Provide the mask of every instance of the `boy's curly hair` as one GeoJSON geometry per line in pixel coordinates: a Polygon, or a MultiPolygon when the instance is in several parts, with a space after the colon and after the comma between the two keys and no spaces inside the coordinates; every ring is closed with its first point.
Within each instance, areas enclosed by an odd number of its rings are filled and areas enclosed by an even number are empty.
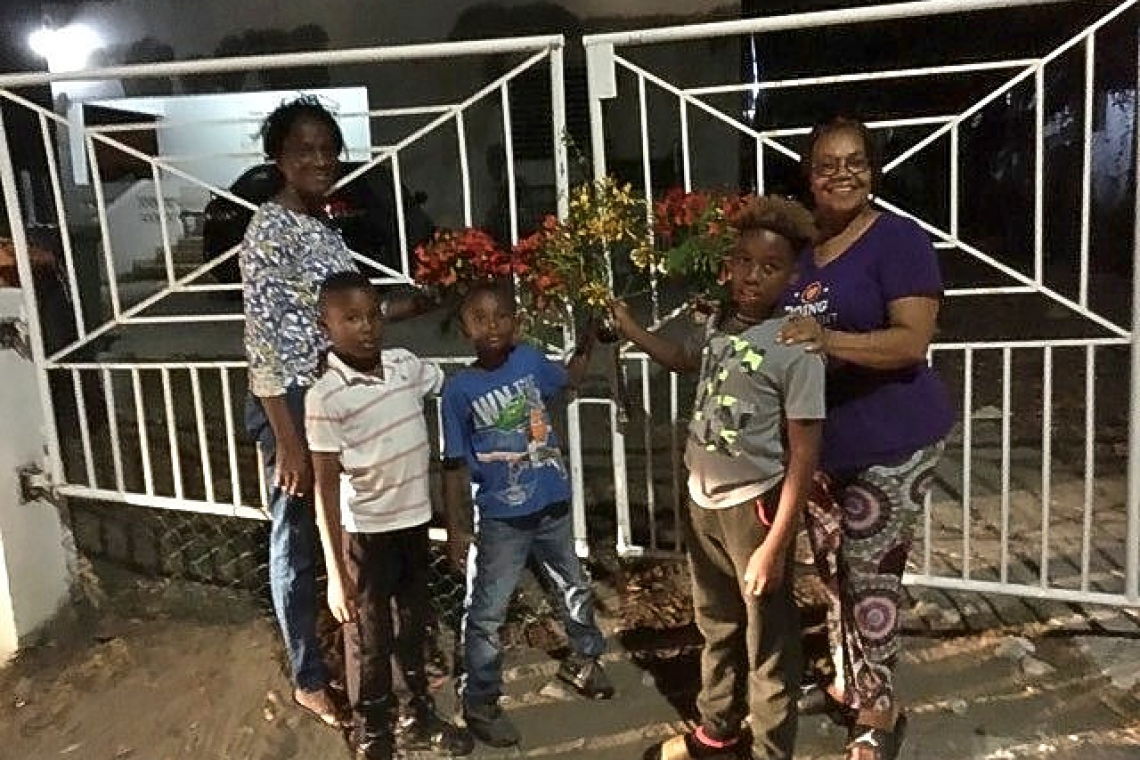
{"type": "Polygon", "coordinates": [[[800,203],[791,199],[774,195],[761,196],[757,195],[749,195],[743,201],[742,205],[729,218],[729,224],[740,234],[755,230],[767,230],[783,237],[791,244],[793,251],[798,252],[816,237],[817,231],[812,214],[800,203]]]}

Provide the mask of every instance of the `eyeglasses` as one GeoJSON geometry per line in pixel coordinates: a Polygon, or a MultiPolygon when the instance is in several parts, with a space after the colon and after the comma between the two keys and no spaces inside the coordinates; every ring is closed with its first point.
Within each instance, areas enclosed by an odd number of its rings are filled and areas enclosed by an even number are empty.
{"type": "Polygon", "coordinates": [[[870,162],[866,156],[851,156],[812,164],[811,172],[818,176],[828,178],[835,176],[845,170],[852,174],[862,174],[871,168],[870,162]]]}

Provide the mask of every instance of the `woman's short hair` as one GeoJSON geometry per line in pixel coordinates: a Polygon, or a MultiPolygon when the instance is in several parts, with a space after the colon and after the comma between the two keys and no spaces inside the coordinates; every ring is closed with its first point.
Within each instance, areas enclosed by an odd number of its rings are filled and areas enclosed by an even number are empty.
{"type": "Polygon", "coordinates": [[[741,234],[756,230],[767,230],[783,237],[790,242],[793,250],[798,252],[816,237],[816,228],[812,214],[799,201],[775,195],[760,196],[753,195],[745,198],[743,203],[728,220],[730,225],[741,234]]]}
{"type": "Polygon", "coordinates": [[[262,142],[264,154],[271,160],[280,158],[285,140],[297,121],[307,118],[317,121],[327,126],[334,138],[338,154],[344,149],[344,137],[333,113],[315,96],[301,96],[290,101],[283,102],[264,119],[259,132],[262,142]]]}

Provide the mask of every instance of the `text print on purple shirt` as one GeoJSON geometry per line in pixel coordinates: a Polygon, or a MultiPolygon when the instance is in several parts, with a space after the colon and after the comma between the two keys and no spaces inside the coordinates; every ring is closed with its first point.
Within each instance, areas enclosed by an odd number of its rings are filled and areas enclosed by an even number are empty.
{"type": "MultiPolygon", "coordinates": [[[[827,382],[827,417],[824,428],[821,464],[828,473],[840,474],[858,471],[873,465],[887,465],[902,462],[913,452],[945,438],[953,423],[953,413],[945,387],[926,361],[912,367],[884,372],[843,362],[829,362],[827,382]]],[[[927,235],[911,220],[884,212],[856,242],[837,258],[821,267],[815,265],[813,250],[809,247],[801,258],[800,275],[785,301],[786,311],[814,316],[828,329],[859,334],[889,327],[889,304],[898,299],[917,296],[941,297],[942,281],[935,252],[927,235]]]]}

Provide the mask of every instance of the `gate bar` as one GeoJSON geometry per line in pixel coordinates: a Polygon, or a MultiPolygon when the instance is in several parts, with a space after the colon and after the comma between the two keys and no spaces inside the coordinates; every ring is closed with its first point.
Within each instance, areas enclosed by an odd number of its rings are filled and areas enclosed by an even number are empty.
{"type": "Polygon", "coordinates": [[[21,205],[2,108],[0,108],[0,179],[13,247],[15,251],[18,277],[20,282],[32,359],[35,365],[43,418],[42,423],[46,439],[50,474],[54,483],[59,484],[65,482],[58,442],[58,434],[50,387],[47,374],[45,352],[27,239],[21,205]]]}
{"type": "MultiPolygon", "coordinates": [[[[70,231],[70,226],[57,163],[58,159],[47,118],[43,113],[39,113],[38,118],[47,164],[57,223],[60,229],[70,231]]],[[[86,334],[86,326],[83,314],[79,287],[76,274],[73,251],[70,234],[62,234],[60,240],[64,258],[68,287],[70,288],[72,309],[78,337],[83,338],[86,334]]]]}
{"type": "Polygon", "coordinates": [[[1037,64],[1038,59],[1013,59],[1007,60],[902,69],[803,77],[780,80],[772,80],[756,83],[744,83],[704,86],[684,89],[687,94],[697,95],[724,94],[751,91],[755,89],[766,90],[806,87],[814,87],[820,85],[854,83],[890,79],[919,78],[945,74],[959,74],[1011,69],[1020,69],[1037,64]]]}
{"type": "Polygon", "coordinates": [[[1046,346],[1043,350],[1043,380],[1041,433],[1042,437],[1041,452],[1042,459],[1041,470],[1041,539],[1039,571],[1039,579],[1042,589],[1050,588],[1050,554],[1052,511],[1052,484],[1053,438],[1054,434],[1053,417],[1054,391],[1053,387],[1054,373],[1053,358],[1054,360],[1053,346],[1046,346]]]}
{"type": "Polygon", "coordinates": [[[465,122],[463,112],[456,114],[455,123],[458,154],[461,182],[463,213],[464,226],[469,227],[473,226],[472,199],[472,188],[467,145],[467,138],[465,122]]]}
{"type": "Polygon", "coordinates": [[[109,366],[99,369],[104,397],[104,404],[107,416],[108,431],[117,493],[125,493],[124,471],[121,453],[121,447],[117,416],[118,406],[115,399],[112,370],[109,366]]]}
{"type": "Polygon", "coordinates": [[[1094,32],[1085,39],[1084,88],[1082,123],[1083,149],[1082,154],[1081,205],[1081,232],[1079,254],[1079,277],[1078,302],[1082,307],[1088,307],[1089,293],[1089,274],[1091,233],[1090,228],[1092,208],[1092,163],[1095,75],[1096,36],[1094,32]]]}
{"type": "Polygon", "coordinates": [[[72,368],[70,372],[78,418],[77,424],[79,428],[86,478],[86,482],[93,487],[97,486],[92,449],[89,420],[83,386],[83,370],[72,368]]]}
{"type": "Polygon", "coordinates": [[[863,8],[855,8],[788,14],[776,16],[638,30],[585,35],[582,43],[588,48],[595,45],[608,44],[618,46],[655,44],[706,39],[747,34],[903,19],[945,14],[961,14],[969,12],[1068,3],[1072,0],[922,0],[915,2],[888,4],[863,8]]]}
{"type": "MultiPolygon", "coordinates": [[[[1133,603],[1140,601],[1140,192],[1136,189],[1134,180],[1134,209],[1131,354],[1129,408],[1129,437],[1127,489],[1126,578],[1126,596],[1133,603]]],[[[1138,74],[1137,85],[1140,88],[1140,45],[1137,49],[1138,74]]],[[[1134,124],[1134,130],[1140,131],[1140,124],[1134,124]]],[[[1140,140],[1133,140],[1133,146],[1140,144],[1140,140]]]]}
{"type": "Polygon", "coordinates": [[[540,35],[521,37],[357,48],[335,51],[314,51],[295,53],[243,56],[202,60],[138,64],[57,73],[33,72],[0,75],[0,88],[13,88],[35,86],[67,81],[97,81],[115,79],[139,79],[274,69],[377,63],[529,52],[561,46],[564,40],[563,35],[540,35]]]}
{"type": "Polygon", "coordinates": [[[1011,386],[1012,374],[1012,346],[1001,347],[1002,363],[1001,435],[1001,471],[1000,532],[1000,566],[999,573],[1000,583],[1004,585],[1009,582],[1009,548],[1011,505],[1010,493],[1011,477],[1011,438],[1012,392],[1011,386]]]}
{"type": "Polygon", "coordinates": [[[1085,463],[1083,503],[1081,566],[1081,591],[1090,591],[1090,567],[1092,546],[1091,541],[1093,521],[1096,462],[1095,452],[1096,434],[1095,424],[1097,407],[1096,396],[1096,347],[1091,345],[1086,347],[1085,356],[1085,396],[1086,400],[1085,419],[1085,463]]]}

